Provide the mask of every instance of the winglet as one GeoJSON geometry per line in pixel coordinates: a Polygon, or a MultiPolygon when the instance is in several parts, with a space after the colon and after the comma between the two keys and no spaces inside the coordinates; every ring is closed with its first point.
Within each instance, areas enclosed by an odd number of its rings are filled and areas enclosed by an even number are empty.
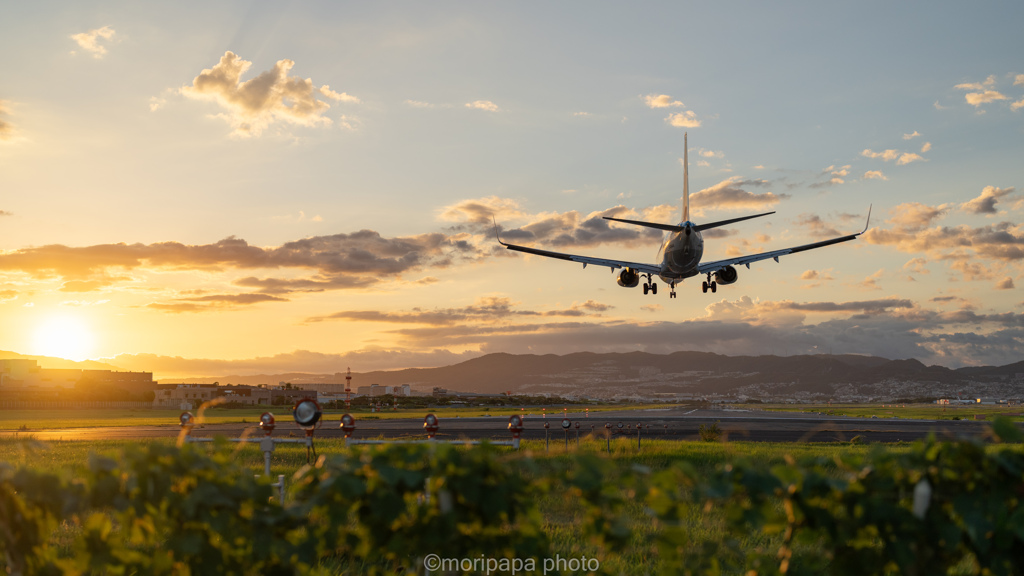
{"type": "Polygon", "coordinates": [[[866,224],[864,230],[860,233],[857,235],[863,234],[867,231],[870,223],[870,219],[872,207],[874,205],[869,205],[869,212],[868,212],[866,224]]]}
{"type": "Polygon", "coordinates": [[[494,217],[492,213],[492,222],[494,222],[494,229],[496,238],[499,243],[500,244],[507,247],[507,244],[502,241],[501,240],[499,235],[498,234],[498,229],[495,218],[494,217]]]}

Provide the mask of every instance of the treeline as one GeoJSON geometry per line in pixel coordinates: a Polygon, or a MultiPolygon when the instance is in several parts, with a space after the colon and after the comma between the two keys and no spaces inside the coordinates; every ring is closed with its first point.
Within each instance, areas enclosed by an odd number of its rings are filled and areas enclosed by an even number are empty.
{"type": "MultiPolygon", "coordinates": [[[[324,459],[295,473],[285,506],[272,499],[271,485],[232,461],[226,441],[214,450],[153,444],[127,449],[119,459],[95,457],[72,477],[0,464],[0,549],[11,573],[226,574],[422,573],[432,554],[444,559],[534,559],[539,573],[542,559],[583,555],[607,567],[627,556],[646,559],[626,569],[629,573],[692,574],[867,574],[1024,573],[1024,457],[1018,445],[989,447],[977,441],[926,441],[906,450],[874,449],[866,454],[788,462],[768,469],[739,458],[708,473],[682,460],[658,471],[590,453],[543,459],[486,446],[474,449],[444,445],[396,445],[324,459]],[[554,513],[544,508],[554,501],[570,507],[554,513]]],[[[999,419],[992,426],[996,441],[1019,443],[1024,437],[1011,422],[999,419]]]]}

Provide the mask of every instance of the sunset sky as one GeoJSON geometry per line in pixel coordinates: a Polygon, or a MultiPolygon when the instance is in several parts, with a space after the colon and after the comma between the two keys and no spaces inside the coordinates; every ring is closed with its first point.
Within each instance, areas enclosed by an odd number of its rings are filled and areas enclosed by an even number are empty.
{"type": "Polygon", "coordinates": [[[1024,359],[1024,3],[980,2],[597,3],[83,2],[10,3],[0,23],[0,351],[103,360],[124,369],[154,371],[157,378],[284,371],[327,372],[446,365],[491,352],[534,353],[701,350],[727,354],[856,353],[945,365],[1006,364],[1024,359]],[[702,295],[699,276],[680,285],[678,300],[619,287],[609,270],[508,252],[494,242],[492,214],[507,241],[571,253],[653,263],[662,235],[601,219],[606,216],[676,223],[681,219],[683,132],[688,132],[692,218],[699,223],[776,209],[776,214],[706,233],[706,260],[790,246],[861,230],[872,204],[871,230],[856,241],[740,268],[739,282],[702,295]]]}

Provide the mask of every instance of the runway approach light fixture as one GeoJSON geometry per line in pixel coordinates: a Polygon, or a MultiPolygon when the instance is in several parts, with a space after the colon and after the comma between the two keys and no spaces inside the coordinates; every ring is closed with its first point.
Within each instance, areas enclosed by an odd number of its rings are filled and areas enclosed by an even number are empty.
{"type": "Polygon", "coordinates": [[[186,411],[181,414],[179,418],[180,426],[185,429],[191,429],[194,425],[194,417],[191,413],[186,411]]]}
{"type": "Polygon", "coordinates": [[[322,416],[322,411],[320,405],[314,400],[310,398],[304,398],[296,403],[293,409],[293,416],[296,424],[307,431],[307,435],[313,429],[322,416]]]}
{"type": "Polygon", "coordinates": [[[355,421],[354,417],[349,414],[344,414],[341,418],[341,422],[340,426],[344,433],[346,439],[349,438],[355,429],[355,421]]]}
{"type": "Polygon", "coordinates": [[[518,415],[512,415],[509,419],[508,428],[511,432],[514,439],[519,439],[524,427],[522,417],[518,415]]]}
{"type": "Polygon", "coordinates": [[[275,428],[275,418],[270,412],[266,412],[261,415],[259,424],[260,428],[264,431],[267,436],[270,436],[275,428]]]}
{"type": "Polygon", "coordinates": [[[564,418],[561,422],[561,425],[563,429],[567,431],[571,426],[571,422],[568,418],[564,418]]]}
{"type": "Polygon", "coordinates": [[[425,416],[424,422],[424,429],[426,430],[428,438],[432,439],[435,435],[438,430],[439,426],[439,420],[434,414],[430,413],[425,416]]]}

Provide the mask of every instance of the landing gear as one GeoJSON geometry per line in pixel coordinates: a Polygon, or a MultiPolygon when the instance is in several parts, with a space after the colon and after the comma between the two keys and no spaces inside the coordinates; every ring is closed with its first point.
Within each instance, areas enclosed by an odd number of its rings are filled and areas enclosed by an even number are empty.
{"type": "Polygon", "coordinates": [[[643,291],[646,296],[649,292],[655,295],[657,294],[657,284],[653,282],[650,274],[647,274],[647,282],[644,283],[643,287],[643,291]]]}
{"type": "Polygon", "coordinates": [[[675,282],[671,282],[670,285],[670,298],[676,298],[677,296],[675,290],[675,282]]]}
{"type": "Polygon", "coordinates": [[[709,272],[708,276],[708,280],[702,283],[702,287],[703,293],[707,293],[709,288],[713,294],[717,291],[717,283],[711,279],[711,275],[709,272]]]}

